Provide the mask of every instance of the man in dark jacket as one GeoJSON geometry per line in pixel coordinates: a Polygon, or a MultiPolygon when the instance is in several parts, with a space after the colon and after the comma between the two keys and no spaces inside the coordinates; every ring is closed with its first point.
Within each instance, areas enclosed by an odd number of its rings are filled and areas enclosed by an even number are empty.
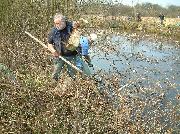
{"type": "MultiPolygon", "coordinates": [[[[48,35],[48,48],[51,52],[53,56],[54,68],[54,70],[52,76],[54,80],[58,81],[60,74],[60,73],[62,69],[65,65],[65,62],[58,57],[61,56],[72,63],[75,64],[77,59],[77,52],[76,50],[72,51],[67,49],[66,46],[67,43],[71,33],[73,29],[72,23],[65,20],[67,19],[61,14],[56,14],[54,17],[54,27],[53,27],[48,35]]],[[[67,65],[68,70],[68,74],[73,78],[75,77],[75,70],[69,65],[67,65]]]]}
{"type": "Polygon", "coordinates": [[[137,13],[137,21],[140,22],[142,21],[141,16],[141,14],[139,13],[137,13]]]}
{"type": "Polygon", "coordinates": [[[161,23],[162,26],[163,24],[163,23],[165,16],[161,13],[159,16],[161,23]]]}

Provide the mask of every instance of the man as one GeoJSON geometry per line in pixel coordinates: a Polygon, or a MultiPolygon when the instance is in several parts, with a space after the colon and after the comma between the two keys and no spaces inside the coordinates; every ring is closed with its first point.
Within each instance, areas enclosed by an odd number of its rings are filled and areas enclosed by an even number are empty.
{"type": "MultiPolygon", "coordinates": [[[[81,58],[78,58],[76,62],[76,66],[83,71],[84,74],[89,75],[91,74],[89,68],[90,67],[94,66],[91,64],[91,60],[89,56],[89,48],[91,43],[97,39],[97,35],[93,33],[88,36],[83,36],[82,34],[78,34],[79,33],[81,33],[78,28],[81,26],[82,29],[83,22],[75,21],[74,20],[73,27],[73,33],[77,33],[77,38],[78,36],[77,40],[79,40],[80,41],[75,41],[76,39],[73,39],[74,42],[79,42],[78,43],[77,47],[78,46],[77,50],[80,57],[81,58]]],[[[74,44],[76,43],[72,43],[74,44]]]]}
{"type": "MultiPolygon", "coordinates": [[[[65,66],[65,62],[59,58],[60,55],[67,60],[74,64],[76,63],[77,57],[77,51],[75,50],[68,50],[66,47],[68,41],[71,33],[73,29],[72,23],[65,20],[67,19],[63,16],[64,15],[58,13],[54,17],[54,27],[53,27],[48,35],[48,48],[51,52],[53,57],[54,66],[54,70],[52,76],[54,80],[58,81],[60,76],[60,73],[63,67],[65,66]]],[[[71,66],[67,64],[68,74],[69,74],[71,78],[75,78],[75,71],[71,66]]]]}
{"type": "MultiPolygon", "coordinates": [[[[80,55],[85,60],[86,64],[87,62],[90,67],[94,66],[91,64],[91,60],[89,54],[89,48],[92,43],[97,39],[97,35],[95,33],[91,33],[89,36],[85,36],[81,34],[79,37],[79,39],[80,37],[79,42],[78,52],[80,55]]],[[[84,21],[84,18],[82,22],[76,21],[73,23],[73,31],[78,31],[78,29],[81,25],[81,29],[83,26],[82,26],[85,20],[84,21]]],[[[82,19],[83,18],[79,19],[82,20],[82,19]]],[[[85,23],[87,23],[86,21],[85,23]]]]}
{"type": "Polygon", "coordinates": [[[140,22],[142,21],[141,16],[141,14],[139,13],[137,13],[137,21],[140,22]]]}
{"type": "Polygon", "coordinates": [[[93,67],[93,64],[91,64],[91,60],[89,56],[89,48],[91,43],[96,40],[97,36],[96,34],[90,34],[90,36],[82,36],[81,34],[80,40],[80,44],[78,48],[78,52],[81,58],[80,60],[77,60],[76,65],[78,68],[82,69],[85,74],[87,75],[91,75],[91,73],[89,69],[89,67],[93,67]]]}
{"type": "Polygon", "coordinates": [[[81,36],[80,38],[80,42],[79,53],[83,56],[81,57],[85,59],[84,60],[88,63],[89,67],[93,67],[92,63],[91,65],[91,60],[89,54],[89,48],[92,43],[97,39],[97,35],[93,33],[92,33],[88,36],[81,36]]]}
{"type": "Polygon", "coordinates": [[[163,23],[165,16],[161,13],[159,16],[161,23],[162,26],[163,24],[163,23]]]}

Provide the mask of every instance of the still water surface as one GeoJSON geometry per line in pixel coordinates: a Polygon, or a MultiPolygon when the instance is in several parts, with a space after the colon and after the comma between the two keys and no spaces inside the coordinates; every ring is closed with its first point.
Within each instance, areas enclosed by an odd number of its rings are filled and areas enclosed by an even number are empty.
{"type": "Polygon", "coordinates": [[[120,75],[122,79],[121,79],[120,83],[122,86],[131,81],[137,81],[136,86],[147,88],[157,89],[157,88],[161,90],[166,91],[166,95],[168,99],[174,100],[177,94],[180,94],[180,47],[172,44],[163,43],[157,42],[152,42],[148,40],[144,40],[134,41],[126,37],[113,35],[107,37],[102,41],[97,43],[94,47],[91,48],[90,55],[92,59],[92,62],[95,66],[92,68],[93,72],[97,72],[98,70],[102,70],[108,73],[114,73],[120,75]]]}

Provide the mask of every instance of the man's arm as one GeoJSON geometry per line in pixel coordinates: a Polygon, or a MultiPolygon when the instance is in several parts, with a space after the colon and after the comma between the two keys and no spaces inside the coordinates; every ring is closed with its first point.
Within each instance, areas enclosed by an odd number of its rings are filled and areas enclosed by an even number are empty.
{"type": "Polygon", "coordinates": [[[55,50],[52,44],[48,44],[48,50],[52,53],[53,53],[57,50],[55,50]]]}
{"type": "Polygon", "coordinates": [[[53,42],[53,28],[50,33],[48,35],[48,43],[47,47],[48,45],[48,50],[51,52],[54,57],[58,57],[60,54],[54,49],[53,42]]]}
{"type": "Polygon", "coordinates": [[[54,48],[52,44],[48,44],[48,49],[52,54],[54,57],[59,57],[60,55],[54,48]]]}

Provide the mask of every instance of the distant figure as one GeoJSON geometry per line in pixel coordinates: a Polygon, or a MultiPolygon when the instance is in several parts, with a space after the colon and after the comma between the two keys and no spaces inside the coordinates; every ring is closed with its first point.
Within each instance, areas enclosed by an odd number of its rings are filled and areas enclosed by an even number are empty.
{"type": "Polygon", "coordinates": [[[130,16],[128,16],[127,19],[128,21],[132,21],[132,17],[130,16]]]}
{"type": "Polygon", "coordinates": [[[165,16],[161,13],[159,16],[161,23],[162,26],[163,24],[163,23],[165,16]]]}
{"type": "Polygon", "coordinates": [[[140,22],[142,21],[141,16],[141,14],[139,13],[137,13],[137,21],[140,22]]]}

